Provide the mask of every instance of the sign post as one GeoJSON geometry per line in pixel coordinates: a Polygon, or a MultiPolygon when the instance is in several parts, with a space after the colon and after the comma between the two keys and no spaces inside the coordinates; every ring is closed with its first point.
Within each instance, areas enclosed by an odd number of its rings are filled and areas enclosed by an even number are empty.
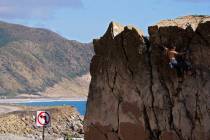
{"type": "Polygon", "coordinates": [[[37,111],[36,120],[36,125],[39,127],[43,127],[42,139],[44,140],[45,127],[50,127],[51,125],[51,120],[50,113],[46,111],[37,111]]]}
{"type": "Polygon", "coordinates": [[[44,140],[44,135],[45,131],[44,133],[45,127],[44,125],[43,128],[42,139],[44,140]]]}

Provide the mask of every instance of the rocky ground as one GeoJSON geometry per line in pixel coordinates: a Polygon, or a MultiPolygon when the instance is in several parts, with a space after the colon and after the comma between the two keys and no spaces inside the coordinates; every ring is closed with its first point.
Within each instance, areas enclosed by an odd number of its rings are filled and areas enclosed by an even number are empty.
{"type": "Polygon", "coordinates": [[[37,127],[35,123],[35,118],[37,109],[38,110],[45,110],[50,112],[52,117],[51,122],[51,127],[46,128],[45,130],[46,140],[50,140],[63,139],[66,137],[72,138],[76,137],[77,138],[82,138],[83,136],[83,119],[79,114],[73,107],[27,107],[8,105],[0,105],[0,140],[12,140],[15,136],[15,140],[38,140],[42,138],[42,128],[37,127]]]}

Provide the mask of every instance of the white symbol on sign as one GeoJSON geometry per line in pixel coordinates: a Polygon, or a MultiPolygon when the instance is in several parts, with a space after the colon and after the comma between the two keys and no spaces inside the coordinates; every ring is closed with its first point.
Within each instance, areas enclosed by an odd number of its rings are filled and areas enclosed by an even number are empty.
{"type": "Polygon", "coordinates": [[[50,122],[51,120],[49,112],[43,111],[37,111],[37,115],[36,119],[37,117],[36,121],[36,125],[39,126],[50,126],[50,122]]]}

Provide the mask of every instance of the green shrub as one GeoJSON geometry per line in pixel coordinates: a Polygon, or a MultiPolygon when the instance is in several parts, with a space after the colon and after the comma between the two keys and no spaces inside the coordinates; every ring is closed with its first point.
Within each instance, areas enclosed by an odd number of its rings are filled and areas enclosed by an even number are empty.
{"type": "Polygon", "coordinates": [[[73,138],[71,134],[72,133],[68,133],[66,134],[64,139],[67,140],[72,140],[73,138]]]}
{"type": "Polygon", "coordinates": [[[70,72],[67,74],[69,78],[73,78],[77,77],[77,73],[71,72],[70,72]]]}

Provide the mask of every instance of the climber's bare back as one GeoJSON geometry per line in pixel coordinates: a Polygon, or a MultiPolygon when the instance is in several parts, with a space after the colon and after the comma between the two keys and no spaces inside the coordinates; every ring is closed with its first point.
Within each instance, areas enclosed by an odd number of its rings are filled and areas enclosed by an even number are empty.
{"type": "Polygon", "coordinates": [[[176,48],[168,49],[170,48],[163,47],[165,50],[165,52],[167,56],[169,59],[169,60],[176,59],[176,55],[180,54],[176,51],[176,48]]]}
{"type": "Polygon", "coordinates": [[[166,53],[168,57],[171,61],[171,59],[175,59],[175,58],[178,53],[179,52],[177,52],[174,50],[167,50],[167,52],[166,53]]]}

